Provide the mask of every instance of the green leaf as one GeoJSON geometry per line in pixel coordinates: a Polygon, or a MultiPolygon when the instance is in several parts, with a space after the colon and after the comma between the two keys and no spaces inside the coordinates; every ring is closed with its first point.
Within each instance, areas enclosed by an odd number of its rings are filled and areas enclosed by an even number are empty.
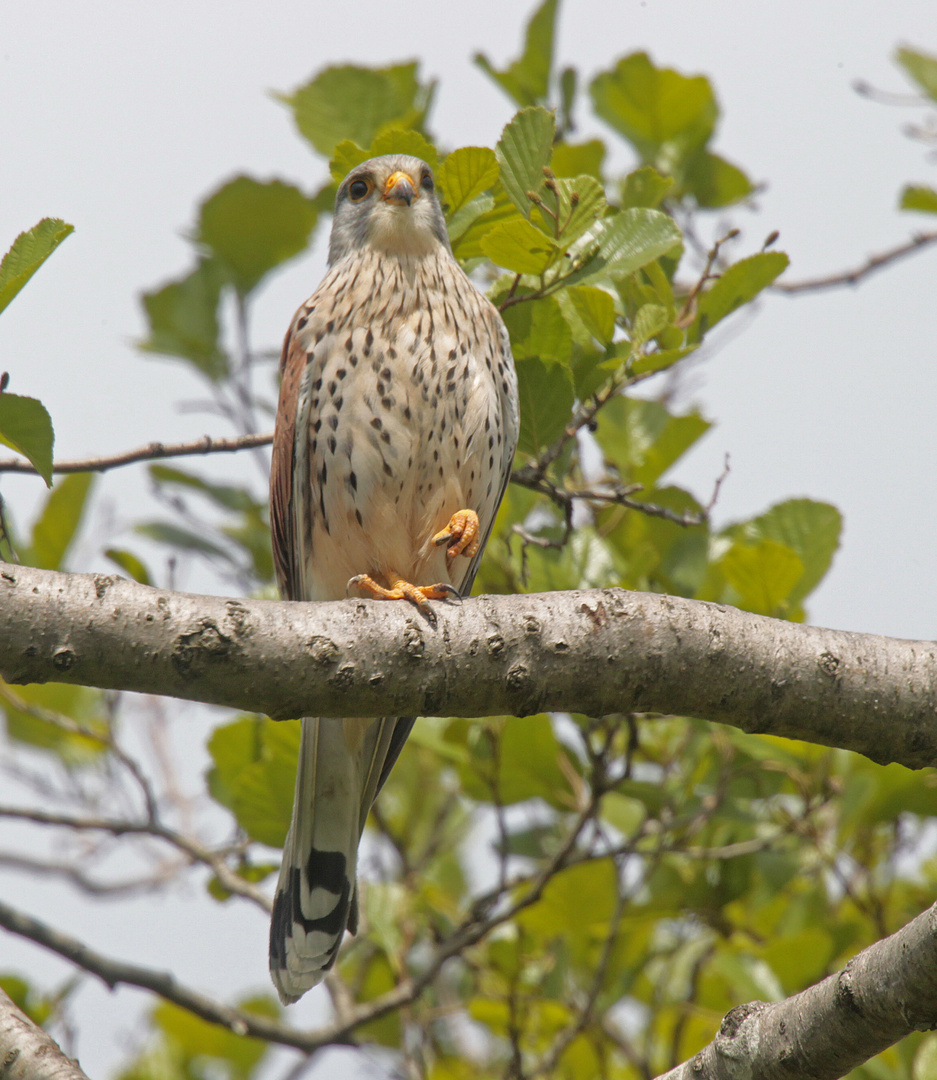
{"type": "Polygon", "coordinates": [[[87,472],[71,474],[59,480],[47,498],[42,511],[33,528],[30,548],[24,559],[31,565],[45,569],[56,570],[62,568],[68,550],[74,539],[80,524],[95,474],[87,472]]]}
{"type": "Polygon", "coordinates": [[[350,140],[362,147],[370,146],[375,136],[385,127],[422,129],[432,97],[433,83],[425,86],[418,81],[418,63],[410,63],[373,69],[349,65],[325,68],[310,82],[290,94],[276,96],[291,108],[300,133],[326,158],[331,158],[336,147],[344,139],[350,140]]]}
{"type": "Polygon", "coordinates": [[[228,359],[219,346],[218,306],[222,288],[227,279],[226,273],[216,260],[203,258],[189,275],[144,295],[142,299],[149,323],[150,335],[140,346],[142,350],[184,359],[213,381],[221,381],[228,373],[228,359]]]}
{"type": "Polygon", "coordinates": [[[498,181],[499,167],[494,153],[490,148],[472,147],[462,147],[449,154],[436,171],[436,179],[446,206],[447,215],[451,217],[483,192],[488,190],[498,181]]]}
{"type": "Polygon", "coordinates": [[[536,358],[523,358],[516,363],[519,387],[520,415],[521,421],[518,447],[521,453],[535,456],[541,448],[549,445],[561,435],[571,416],[574,397],[571,375],[567,366],[553,363],[546,363],[536,358]]]}
{"type": "Polygon", "coordinates": [[[598,412],[596,438],[605,455],[616,467],[624,480],[651,487],[711,426],[696,411],[680,416],[673,415],[658,402],[617,395],[598,412]]]}
{"type": "MultiPolygon", "coordinates": [[[[269,1044],[262,1040],[230,1031],[168,1001],[162,1001],[153,1010],[153,1023],[164,1033],[175,1054],[181,1058],[185,1078],[220,1074],[230,1080],[248,1080],[269,1050],[269,1044]],[[205,1057],[223,1064],[223,1071],[205,1069],[205,1057]]],[[[270,1020],[278,1020],[282,1011],[270,995],[259,995],[239,1002],[240,1009],[270,1020]]]]}
{"type": "Polygon", "coordinates": [[[918,211],[929,213],[937,213],[937,190],[926,186],[916,186],[908,185],[903,189],[899,205],[902,210],[918,211]]]}
{"type": "Polygon", "coordinates": [[[522,109],[505,127],[495,150],[499,165],[502,186],[517,207],[525,217],[529,217],[532,205],[528,192],[542,193],[544,186],[543,170],[549,163],[551,158],[555,128],[554,116],[542,107],[522,109]]]}
{"type": "Polygon", "coordinates": [[[645,164],[654,165],[662,174],[671,175],[678,171],[688,156],[707,143],[713,132],[719,111],[709,81],[703,76],[687,77],[670,68],[657,68],[646,53],[638,52],[622,58],[612,71],[599,74],[589,86],[596,113],[633,144],[645,164]]]}
{"type": "Polygon", "coordinates": [[[301,730],[299,721],[274,721],[257,717],[243,717],[216,729],[207,745],[214,764],[208,774],[209,790],[213,798],[233,812],[239,823],[253,839],[274,847],[282,847],[291,817],[301,730]]]}
{"type": "Polygon", "coordinates": [[[931,100],[937,101],[937,57],[904,47],[897,49],[896,60],[931,100]]]}
{"type": "Polygon", "coordinates": [[[62,241],[75,230],[73,226],[55,218],[43,218],[38,224],[18,236],[0,263],[0,312],[2,312],[35,272],[62,241]]]}
{"type": "Polygon", "coordinates": [[[33,398],[0,391],[0,442],[26,457],[45,481],[47,486],[51,486],[52,480],[54,433],[50,416],[40,401],[33,398]]]}
{"type": "Polygon", "coordinates": [[[673,177],[661,175],[653,166],[643,166],[627,175],[622,186],[622,208],[639,207],[656,209],[674,186],[673,177]]]}
{"type": "Polygon", "coordinates": [[[124,549],[109,548],[104,551],[105,556],[113,562],[121,569],[127,573],[131,579],[145,585],[152,585],[152,578],[145,564],[133,553],[124,549]]]}
{"type": "Polygon", "coordinates": [[[568,364],[572,347],[572,332],[556,297],[548,296],[510,306],[504,311],[503,317],[510,334],[513,354],[516,360],[528,357],[538,357],[568,364]]]}
{"type": "MultiPolygon", "coordinates": [[[[376,136],[367,150],[351,140],[344,140],[335,147],[330,164],[330,170],[335,182],[340,183],[350,171],[368,159],[388,154],[405,154],[419,158],[426,162],[435,173],[438,165],[438,154],[434,146],[420,132],[395,126],[391,126],[376,136]]],[[[316,199],[312,203],[317,206],[316,199]]]]}
{"type": "Polygon", "coordinates": [[[788,597],[790,604],[799,604],[816,588],[827,572],[839,545],[842,526],[842,516],[837,508],[830,504],[802,498],[783,501],[750,521],[729,527],[724,534],[735,540],[746,542],[769,540],[782,544],[798,555],[802,562],[802,574],[795,587],[790,590],[788,597]]]}
{"type": "Polygon", "coordinates": [[[602,182],[602,167],[606,152],[605,143],[598,139],[593,139],[579,144],[560,142],[554,145],[550,166],[555,175],[563,178],[589,175],[602,182]]]}
{"type": "Polygon", "coordinates": [[[681,233],[671,218],[660,211],[638,208],[634,208],[603,218],[574,245],[571,254],[577,265],[572,273],[563,277],[564,284],[597,282],[604,279],[620,277],[629,274],[671,251],[682,243],[681,233]]]}
{"type": "Polygon", "coordinates": [[[716,154],[703,150],[691,157],[684,172],[684,185],[688,193],[694,196],[698,205],[703,208],[714,209],[734,204],[750,196],[754,190],[754,186],[746,174],[738,167],[716,154]]]}
{"type": "Polygon", "coordinates": [[[804,564],[798,555],[787,546],[769,538],[752,545],[740,543],[734,544],[720,561],[720,567],[728,583],[739,594],[735,605],[754,613],[774,616],[783,611],[791,599],[794,589],[804,572],[804,564]]]}
{"type": "Polygon", "coordinates": [[[544,0],[532,15],[527,24],[523,54],[502,71],[495,69],[484,54],[477,52],[473,61],[484,71],[521,107],[545,103],[549,94],[549,83],[553,60],[557,0],[544,0]]]}
{"type": "Polygon", "coordinates": [[[786,254],[779,252],[762,252],[743,259],[729,267],[706,293],[699,298],[696,318],[690,332],[691,342],[700,341],[714,325],[743,305],[750,302],[785,270],[790,263],[786,254]]]}
{"type": "Polygon", "coordinates": [[[603,289],[592,286],[573,286],[563,291],[584,326],[592,336],[603,345],[610,344],[614,334],[616,318],[615,302],[612,296],[603,289]]]}
{"type": "Polygon", "coordinates": [[[600,950],[608,934],[618,892],[614,865],[609,858],[573,866],[556,874],[545,885],[540,902],[520,914],[518,920],[536,939],[562,937],[576,965],[591,966],[593,975],[600,950]]]}
{"type": "MultiPolygon", "coordinates": [[[[602,185],[594,177],[583,175],[574,178],[557,178],[546,189],[543,196],[546,207],[555,214],[561,228],[560,239],[565,245],[569,246],[609,211],[602,185]]],[[[555,222],[544,217],[546,227],[555,232],[555,222]]]]}
{"type": "Polygon", "coordinates": [[[697,344],[669,349],[664,349],[639,355],[633,361],[629,370],[632,375],[643,375],[668,369],[697,349],[697,344]]]}
{"type": "Polygon", "coordinates": [[[559,258],[560,252],[556,243],[548,236],[525,219],[517,216],[494,225],[480,238],[479,245],[482,252],[496,264],[516,273],[540,275],[559,258]]]}
{"type": "Polygon", "coordinates": [[[317,217],[313,203],[297,188],[278,180],[264,183],[243,175],[226,183],[201,204],[196,239],[205,246],[226,271],[235,287],[242,296],[254,289],[268,272],[303,251],[307,245],[317,217]]]}
{"type": "Polygon", "coordinates": [[[629,336],[633,349],[642,346],[662,332],[671,322],[671,312],[664,306],[648,302],[640,307],[634,317],[629,336]]]}
{"type": "Polygon", "coordinates": [[[487,234],[499,223],[519,220],[518,212],[499,185],[494,195],[484,194],[478,196],[463,208],[450,223],[450,235],[454,253],[457,259],[464,261],[486,257],[481,244],[487,234]]]}
{"type": "Polygon", "coordinates": [[[10,700],[0,701],[0,714],[5,715],[7,736],[29,746],[54,753],[69,767],[83,766],[98,761],[105,752],[105,746],[100,739],[75,731],[75,725],[103,737],[108,732],[103,693],[99,690],[60,683],[48,683],[11,687],[10,700]],[[60,717],[64,719],[65,726],[55,721],[60,717]]]}
{"type": "Polygon", "coordinates": [[[158,486],[171,486],[182,487],[196,492],[206,497],[222,508],[237,512],[248,512],[259,506],[245,487],[213,483],[193,473],[170,466],[159,464],[149,465],[148,473],[158,486]]]}

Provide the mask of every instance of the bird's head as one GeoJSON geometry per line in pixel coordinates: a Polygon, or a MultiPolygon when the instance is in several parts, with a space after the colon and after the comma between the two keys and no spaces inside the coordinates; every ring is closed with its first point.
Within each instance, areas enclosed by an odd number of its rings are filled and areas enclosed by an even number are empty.
{"type": "Polygon", "coordinates": [[[351,251],[360,251],[367,247],[392,255],[426,256],[442,247],[451,251],[444,218],[436,194],[432,172],[427,164],[416,157],[396,154],[372,158],[359,165],[346,176],[338,189],[334,219],[330,237],[329,264],[333,265],[351,251]]]}

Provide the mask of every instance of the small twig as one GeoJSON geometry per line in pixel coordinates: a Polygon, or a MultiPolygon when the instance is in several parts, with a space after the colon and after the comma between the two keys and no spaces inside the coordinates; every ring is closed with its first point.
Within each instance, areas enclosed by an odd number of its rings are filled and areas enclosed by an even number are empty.
{"type": "Polygon", "coordinates": [[[909,241],[888,251],[870,257],[860,266],[852,270],[841,272],[818,278],[789,283],[777,282],[768,287],[773,290],[790,294],[815,291],[847,285],[855,285],[876,271],[937,241],[937,231],[914,234],[909,241]]]}
{"type": "MultiPolygon", "coordinates": [[[[57,461],[53,466],[53,473],[101,472],[134,463],[181,456],[204,455],[214,453],[227,453],[269,445],[273,439],[273,433],[243,435],[232,438],[221,438],[206,436],[193,441],[171,444],[152,442],[146,446],[114,455],[83,459],[57,461]]],[[[0,460],[0,472],[37,473],[31,463],[21,459],[0,460]]]]}

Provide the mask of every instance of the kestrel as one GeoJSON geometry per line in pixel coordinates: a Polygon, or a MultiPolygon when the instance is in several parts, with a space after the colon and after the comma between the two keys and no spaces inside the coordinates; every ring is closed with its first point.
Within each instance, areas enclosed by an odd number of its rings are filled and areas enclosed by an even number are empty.
{"type": "MultiPolygon", "coordinates": [[[[284,344],[271,476],[271,521],[274,561],[283,599],[322,601],[344,598],[350,589],[371,597],[408,600],[434,625],[431,601],[468,593],[508,480],[518,435],[517,383],[507,331],[496,309],[465,275],[453,256],[430,168],[415,156],[391,155],[368,160],[351,171],[338,188],[326,278],[295,316],[284,344]]],[[[282,1000],[289,1004],[321,980],[333,964],[346,929],[357,930],[357,850],[368,812],[411,730],[413,718],[386,717],[374,719],[304,718],[294,806],[275,898],[270,937],[270,974],[282,1000]]]]}

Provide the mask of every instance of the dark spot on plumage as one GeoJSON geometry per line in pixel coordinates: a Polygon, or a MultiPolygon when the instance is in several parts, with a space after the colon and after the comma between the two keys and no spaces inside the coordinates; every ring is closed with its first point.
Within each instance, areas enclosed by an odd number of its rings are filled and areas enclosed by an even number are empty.
{"type": "Polygon", "coordinates": [[[349,476],[349,481],[350,485],[353,490],[357,490],[357,479],[356,474],[353,470],[349,476]]]}
{"type": "Polygon", "coordinates": [[[381,400],[383,407],[388,410],[392,409],[395,403],[395,399],[391,396],[384,396],[381,400]]]}
{"type": "Polygon", "coordinates": [[[314,431],[318,433],[321,428],[322,422],[321,416],[314,421],[313,427],[314,431]]]}
{"type": "Polygon", "coordinates": [[[317,450],[317,439],[313,438],[310,445],[311,447],[311,454],[314,456],[317,450]]]}
{"type": "Polygon", "coordinates": [[[453,444],[456,449],[458,449],[459,445],[459,439],[457,435],[453,434],[453,444]]]}
{"type": "Polygon", "coordinates": [[[409,406],[410,405],[406,405],[403,411],[404,418],[408,421],[412,420],[411,419],[411,410],[409,406]]]}
{"type": "Polygon", "coordinates": [[[506,379],[502,379],[502,383],[501,384],[503,393],[508,396],[509,390],[508,384],[506,379]]]}
{"type": "Polygon", "coordinates": [[[325,334],[325,330],[319,329],[316,333],[315,339],[315,343],[318,344],[324,338],[325,334]]]}
{"type": "Polygon", "coordinates": [[[463,341],[460,345],[460,351],[463,356],[467,353],[468,349],[467,343],[463,341]]]}
{"type": "Polygon", "coordinates": [[[296,325],[296,330],[301,331],[306,325],[308,321],[308,315],[304,315],[298,319],[296,325]]]}
{"type": "Polygon", "coordinates": [[[475,471],[471,469],[470,476],[470,481],[474,481],[475,477],[475,471]]]}
{"type": "Polygon", "coordinates": [[[457,357],[457,349],[454,348],[449,351],[448,358],[451,361],[455,361],[457,357]]]}
{"type": "Polygon", "coordinates": [[[385,430],[381,432],[380,438],[384,443],[389,445],[391,440],[390,433],[385,430]]]}
{"type": "Polygon", "coordinates": [[[438,473],[441,478],[444,476],[444,471],[442,466],[440,466],[438,470],[438,473]]]}
{"type": "Polygon", "coordinates": [[[494,465],[494,461],[493,456],[489,456],[489,469],[492,470],[494,465]]]}
{"type": "Polygon", "coordinates": [[[393,476],[393,472],[391,468],[385,460],[382,463],[384,473],[388,476],[393,476]]]}
{"type": "Polygon", "coordinates": [[[323,380],[320,375],[312,384],[312,390],[317,393],[321,388],[323,380]]]}
{"type": "Polygon", "coordinates": [[[334,331],[334,320],[329,320],[326,325],[326,332],[330,334],[334,331]]]}
{"type": "Polygon", "coordinates": [[[337,447],[337,443],[336,439],[334,435],[328,437],[328,445],[330,452],[334,455],[337,447]]]}
{"type": "Polygon", "coordinates": [[[357,367],[358,361],[358,357],[353,354],[349,356],[349,363],[351,366],[353,368],[357,367]]]}
{"type": "Polygon", "coordinates": [[[389,359],[393,360],[397,358],[397,354],[396,349],[391,346],[388,348],[387,353],[389,359]]]}
{"type": "Polygon", "coordinates": [[[379,379],[376,384],[376,388],[379,395],[384,396],[386,393],[387,388],[385,383],[379,379]]]}
{"type": "Polygon", "coordinates": [[[335,380],[331,380],[328,385],[328,391],[329,395],[334,397],[335,392],[337,388],[337,383],[335,380]]]}
{"type": "Polygon", "coordinates": [[[490,418],[486,416],[485,425],[485,431],[489,431],[490,429],[490,418]]]}
{"type": "Polygon", "coordinates": [[[391,382],[392,376],[391,369],[385,366],[380,372],[381,378],[391,382]]]}
{"type": "Polygon", "coordinates": [[[456,384],[453,382],[448,382],[446,388],[447,393],[451,393],[455,392],[456,388],[456,384]]]}
{"type": "Polygon", "coordinates": [[[345,345],[346,351],[350,353],[353,348],[353,335],[350,334],[346,340],[345,345]]]}
{"type": "Polygon", "coordinates": [[[337,430],[339,420],[337,415],[333,413],[328,418],[327,422],[329,426],[333,431],[337,430]]]}
{"type": "Polygon", "coordinates": [[[356,508],[355,513],[356,518],[359,526],[363,526],[363,521],[362,516],[360,510],[356,508]]]}
{"type": "Polygon", "coordinates": [[[379,431],[382,430],[383,425],[381,419],[376,416],[371,419],[370,423],[372,427],[379,431]]]}
{"type": "Polygon", "coordinates": [[[439,457],[439,451],[434,449],[433,456],[434,461],[438,461],[439,457]]]}
{"type": "Polygon", "coordinates": [[[366,336],[365,341],[365,345],[369,348],[373,345],[374,339],[373,333],[369,327],[366,336]]]}
{"type": "Polygon", "coordinates": [[[488,446],[489,450],[493,448],[494,444],[494,437],[490,435],[489,434],[488,442],[488,446]]]}
{"type": "Polygon", "coordinates": [[[342,409],[343,403],[343,396],[339,395],[339,396],[335,398],[333,402],[334,406],[337,411],[342,409]]]}
{"type": "Polygon", "coordinates": [[[437,394],[433,394],[432,398],[430,403],[432,408],[435,409],[438,407],[438,399],[437,394]]]}

